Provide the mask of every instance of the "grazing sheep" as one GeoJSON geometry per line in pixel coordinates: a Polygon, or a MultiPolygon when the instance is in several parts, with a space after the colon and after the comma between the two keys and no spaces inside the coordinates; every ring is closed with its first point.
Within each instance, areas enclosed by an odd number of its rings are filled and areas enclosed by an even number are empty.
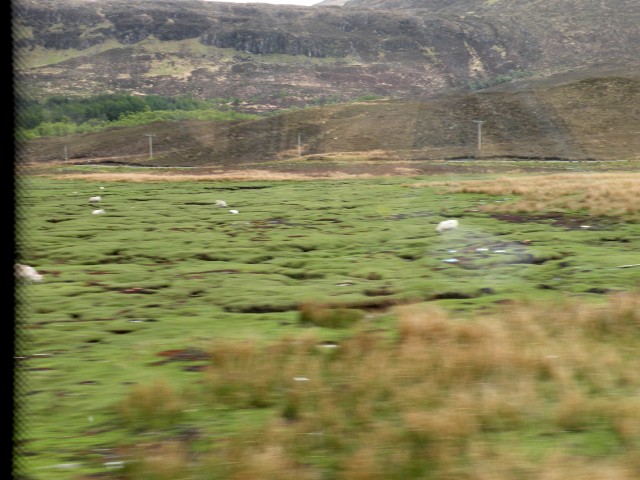
{"type": "Polygon", "coordinates": [[[458,220],[454,219],[451,219],[440,222],[436,228],[436,231],[439,233],[450,230],[454,230],[454,229],[458,228],[459,224],[458,220]]]}
{"type": "Polygon", "coordinates": [[[41,282],[43,279],[43,275],[39,274],[36,269],[30,266],[21,264],[15,264],[15,276],[18,280],[26,282],[41,282]]]}
{"type": "Polygon", "coordinates": [[[97,209],[92,211],[92,214],[103,214],[107,212],[103,209],[97,209]]]}
{"type": "Polygon", "coordinates": [[[89,200],[90,203],[97,203],[101,201],[102,200],[100,196],[92,196],[94,197],[90,197],[89,200]]]}
{"type": "Polygon", "coordinates": [[[228,206],[226,202],[223,200],[216,200],[215,204],[219,207],[226,207],[228,206]]]}
{"type": "Polygon", "coordinates": [[[237,210],[229,210],[230,213],[234,214],[238,214],[240,212],[237,210]]]}

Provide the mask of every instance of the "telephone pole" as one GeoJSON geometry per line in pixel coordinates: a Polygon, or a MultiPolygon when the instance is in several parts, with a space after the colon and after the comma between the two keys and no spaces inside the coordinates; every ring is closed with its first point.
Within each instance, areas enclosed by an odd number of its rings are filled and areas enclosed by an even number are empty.
{"type": "Polygon", "coordinates": [[[147,136],[149,140],[149,159],[152,159],[153,157],[153,145],[152,138],[156,135],[154,134],[145,134],[145,136],[147,136]]]}
{"type": "Polygon", "coordinates": [[[477,125],[477,147],[479,155],[481,153],[482,145],[482,124],[486,122],[482,120],[474,120],[474,121],[477,125]]]}

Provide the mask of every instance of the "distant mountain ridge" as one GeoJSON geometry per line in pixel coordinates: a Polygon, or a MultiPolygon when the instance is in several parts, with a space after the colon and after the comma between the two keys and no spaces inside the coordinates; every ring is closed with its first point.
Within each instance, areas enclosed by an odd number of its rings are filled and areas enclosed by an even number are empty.
{"type": "Polygon", "coordinates": [[[13,10],[15,64],[16,79],[23,93],[37,98],[53,94],[84,95],[117,91],[138,94],[188,94],[198,98],[233,98],[275,107],[315,104],[334,99],[348,100],[367,94],[396,97],[427,96],[513,80],[524,74],[536,79],[576,71],[588,72],[592,65],[615,74],[638,71],[637,47],[640,43],[640,5],[634,0],[618,0],[614,6],[595,0],[560,2],[552,0],[446,0],[348,0],[344,6],[321,6],[305,7],[262,4],[238,4],[192,0],[19,0],[13,10]]]}
{"type": "Polygon", "coordinates": [[[608,160],[638,158],[640,137],[636,132],[640,119],[640,2],[587,0],[564,2],[553,0],[348,0],[343,6],[321,5],[311,7],[176,0],[20,0],[14,9],[14,77],[19,95],[40,99],[54,95],[79,97],[114,92],[136,95],[188,95],[200,99],[220,98],[239,111],[264,112],[312,105],[251,121],[154,123],[154,162],[145,157],[147,126],[61,138],[42,138],[26,143],[22,151],[25,162],[57,161],[68,144],[71,159],[166,165],[236,166],[297,157],[299,147],[303,156],[318,159],[344,154],[373,155],[385,161],[475,156],[475,120],[486,121],[484,155],[525,158],[604,159],[608,160]]]}

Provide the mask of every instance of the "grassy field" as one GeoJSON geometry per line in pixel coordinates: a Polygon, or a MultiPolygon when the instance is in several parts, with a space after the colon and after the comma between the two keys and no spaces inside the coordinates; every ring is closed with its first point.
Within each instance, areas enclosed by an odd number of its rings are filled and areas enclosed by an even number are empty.
{"type": "Polygon", "coordinates": [[[23,480],[138,479],[470,479],[637,479],[640,475],[640,303],[640,210],[638,173],[610,174],[593,165],[598,172],[539,174],[502,178],[497,174],[421,176],[232,179],[157,172],[142,176],[121,168],[126,175],[93,175],[67,166],[65,175],[25,175],[20,178],[18,220],[21,260],[45,275],[42,283],[18,285],[17,368],[21,388],[16,398],[21,420],[15,456],[23,480]],[[458,230],[437,234],[435,226],[448,217],[461,221],[458,230]],[[103,197],[98,207],[87,202],[94,194],[103,197]],[[226,209],[214,205],[219,198],[229,203],[226,209]]]}

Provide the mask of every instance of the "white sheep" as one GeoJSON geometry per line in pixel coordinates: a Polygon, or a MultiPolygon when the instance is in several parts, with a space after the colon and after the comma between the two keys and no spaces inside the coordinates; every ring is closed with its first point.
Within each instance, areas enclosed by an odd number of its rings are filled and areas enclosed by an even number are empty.
{"type": "Polygon", "coordinates": [[[226,202],[223,200],[216,200],[215,204],[219,207],[226,207],[228,206],[226,202]]]}
{"type": "Polygon", "coordinates": [[[240,212],[237,210],[229,210],[230,213],[234,214],[238,214],[240,212]]]}
{"type": "Polygon", "coordinates": [[[107,212],[103,209],[97,209],[92,211],[92,214],[96,215],[99,214],[103,214],[107,212]]]}
{"type": "Polygon", "coordinates": [[[15,275],[16,279],[27,282],[41,282],[43,279],[43,275],[39,274],[36,269],[28,265],[20,264],[15,264],[15,275]]]}
{"type": "Polygon", "coordinates": [[[101,196],[93,196],[89,198],[89,202],[92,203],[97,203],[101,201],[102,200],[101,196]]]}
{"type": "Polygon", "coordinates": [[[451,219],[440,222],[436,228],[436,231],[439,233],[450,230],[454,230],[454,229],[458,228],[459,224],[458,220],[454,219],[451,219]]]}

